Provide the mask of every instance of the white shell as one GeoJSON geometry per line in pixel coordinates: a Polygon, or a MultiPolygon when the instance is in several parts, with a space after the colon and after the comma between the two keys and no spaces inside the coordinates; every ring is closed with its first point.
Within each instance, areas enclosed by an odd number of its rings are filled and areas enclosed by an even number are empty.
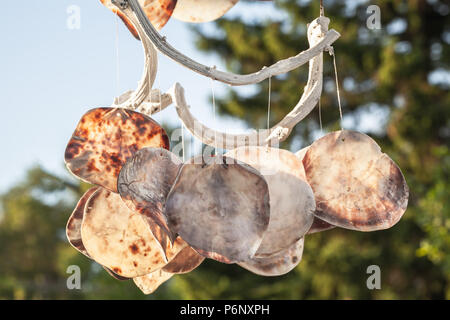
{"type": "Polygon", "coordinates": [[[196,23],[207,22],[215,20],[221,17],[236,4],[240,0],[178,0],[173,13],[173,17],[179,20],[186,22],[191,22],[196,23]]]}

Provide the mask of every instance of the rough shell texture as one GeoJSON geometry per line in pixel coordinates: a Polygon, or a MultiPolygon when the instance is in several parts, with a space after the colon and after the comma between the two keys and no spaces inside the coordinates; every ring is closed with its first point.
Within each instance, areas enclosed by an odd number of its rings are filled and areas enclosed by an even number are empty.
{"type": "Polygon", "coordinates": [[[175,274],[182,274],[190,272],[197,268],[205,259],[202,255],[198,254],[194,249],[190,247],[186,247],[171,261],[164,267],[162,269],[163,271],[175,274]]]}
{"type": "Polygon", "coordinates": [[[158,270],[156,271],[151,273],[143,276],[134,278],[133,280],[140,290],[145,294],[150,294],[156,291],[160,285],[170,279],[173,275],[172,273],[169,273],[162,270],[158,270]]]}
{"type": "Polygon", "coordinates": [[[316,217],[314,217],[314,219],[313,223],[307,233],[308,234],[312,234],[328,230],[335,228],[336,226],[330,224],[316,217]]]}
{"type": "Polygon", "coordinates": [[[283,275],[289,272],[297,266],[300,262],[302,257],[304,245],[304,237],[288,248],[271,257],[267,257],[263,258],[255,257],[250,261],[243,263],[238,264],[244,268],[258,275],[265,276],[278,276],[283,275]]]}
{"type": "Polygon", "coordinates": [[[66,148],[65,155],[65,161],[68,169],[76,176],[89,183],[101,186],[117,193],[117,178],[124,163],[140,149],[146,147],[164,148],[169,150],[169,140],[163,128],[150,118],[140,113],[123,109],[107,108],[98,108],[89,111],[82,117],[66,148]]]}
{"type": "Polygon", "coordinates": [[[123,167],[119,175],[118,182],[118,190],[122,198],[129,207],[129,208],[142,214],[145,218],[155,222],[159,226],[163,229],[164,233],[162,237],[155,235],[163,245],[167,234],[172,241],[176,237],[169,229],[166,218],[163,212],[167,196],[177,176],[178,171],[182,164],[181,160],[169,151],[161,148],[145,148],[140,150],[131,158],[126,163],[123,167]]]}
{"type": "MultiPolygon", "coordinates": [[[[68,221],[66,228],[66,235],[69,242],[75,249],[87,257],[91,259],[90,255],[87,252],[82,241],[81,234],[81,227],[84,215],[85,206],[88,200],[92,194],[96,192],[100,188],[94,187],[90,189],[81,197],[68,221]]],[[[128,278],[122,277],[116,274],[112,271],[105,267],[103,267],[110,275],[117,279],[122,281],[130,279],[128,278]]]]}
{"type": "Polygon", "coordinates": [[[254,169],[247,165],[238,163],[227,164],[229,160],[224,157],[218,156],[208,158],[198,157],[192,159],[182,167],[175,183],[167,199],[165,212],[170,228],[179,234],[186,242],[200,253],[207,257],[228,263],[247,260],[253,257],[261,242],[264,233],[268,226],[270,214],[268,186],[264,178],[254,169]]]}
{"type": "Polygon", "coordinates": [[[89,255],[100,264],[106,266],[120,276],[131,278],[142,276],[162,268],[182,250],[187,244],[179,238],[170,249],[166,257],[159,243],[153,236],[147,223],[140,214],[130,210],[121,199],[119,195],[101,188],[91,196],[87,202],[81,232],[83,243],[89,255]]]}
{"type": "Polygon", "coordinates": [[[376,142],[366,135],[361,133],[346,130],[330,133],[313,143],[307,152],[303,160],[308,181],[313,189],[317,204],[316,215],[321,219],[331,224],[345,228],[363,231],[371,231],[389,228],[399,221],[407,207],[409,191],[405,180],[399,168],[387,155],[382,153],[376,142]]]}
{"type": "Polygon", "coordinates": [[[283,250],[289,247],[303,237],[309,229],[313,222],[314,217],[315,203],[313,192],[306,180],[305,174],[302,162],[292,153],[286,150],[266,147],[242,147],[233,150],[225,154],[229,157],[237,159],[250,165],[261,173],[266,180],[269,188],[270,202],[270,208],[271,208],[269,225],[262,242],[255,256],[270,256],[283,250]]]}
{"type": "MultiPolygon", "coordinates": [[[[149,20],[156,29],[160,30],[167,22],[170,18],[173,12],[177,2],[177,0],[139,0],[139,3],[149,20]]],[[[119,16],[128,28],[131,33],[139,40],[139,36],[137,31],[131,22],[118,10],[116,6],[112,4],[111,0],[101,0],[99,1],[119,16]]]]}
{"type": "Polygon", "coordinates": [[[221,17],[236,4],[240,0],[213,0],[215,1],[207,0],[178,0],[178,2],[173,13],[173,15],[176,19],[187,22],[199,23],[203,22],[207,22],[215,20],[221,17]]]}

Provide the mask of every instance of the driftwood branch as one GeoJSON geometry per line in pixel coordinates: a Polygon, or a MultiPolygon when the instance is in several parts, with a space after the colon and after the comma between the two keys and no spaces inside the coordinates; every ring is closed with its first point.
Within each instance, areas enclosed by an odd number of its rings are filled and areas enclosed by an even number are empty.
{"type": "Polygon", "coordinates": [[[156,77],[158,65],[158,57],[155,48],[148,38],[145,35],[145,33],[136,17],[130,9],[123,9],[122,12],[131,22],[135,27],[142,41],[145,59],[144,65],[144,69],[141,80],[139,82],[137,89],[133,91],[129,91],[123,94],[115,100],[114,107],[133,109],[133,110],[138,108],[145,110],[148,108],[149,99],[151,99],[152,87],[156,77]]]}
{"type": "MultiPolygon", "coordinates": [[[[171,91],[173,101],[176,106],[178,115],[187,129],[197,138],[201,140],[204,144],[223,149],[233,149],[241,146],[260,145],[277,145],[288,137],[294,127],[310,113],[316,105],[320,97],[322,91],[323,77],[323,53],[320,53],[309,62],[309,77],[302,96],[299,102],[285,118],[272,128],[249,134],[230,134],[216,131],[207,127],[197,120],[191,113],[185,100],[184,91],[180,84],[175,84],[171,91]]],[[[319,17],[312,22],[308,28],[308,39],[311,48],[321,42],[327,33],[329,19],[325,17],[319,17]]]]}
{"type": "Polygon", "coordinates": [[[200,74],[218,81],[226,83],[233,86],[239,86],[259,83],[271,77],[286,73],[297,68],[311,60],[314,57],[320,54],[335,41],[340,37],[340,34],[334,30],[328,31],[321,39],[321,40],[309,49],[287,59],[279,61],[271,66],[265,67],[260,71],[246,75],[241,75],[220,71],[212,67],[206,66],[199,63],[181,53],[171,46],[166,40],[152,25],[137,0],[114,0],[111,2],[123,11],[131,10],[134,14],[140,25],[140,29],[144,30],[146,37],[141,37],[141,39],[148,37],[149,41],[154,44],[158,51],[184,66],[200,74]]]}

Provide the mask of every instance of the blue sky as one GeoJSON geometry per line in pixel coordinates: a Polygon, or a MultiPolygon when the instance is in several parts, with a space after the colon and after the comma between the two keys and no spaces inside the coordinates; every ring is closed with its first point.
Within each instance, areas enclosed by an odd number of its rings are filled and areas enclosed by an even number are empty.
{"type": "MultiPolygon", "coordinates": [[[[3,120],[0,129],[0,142],[2,153],[0,160],[1,175],[0,182],[0,193],[23,177],[26,169],[35,164],[40,164],[45,168],[59,174],[68,175],[63,164],[64,149],[80,117],[88,110],[94,107],[109,106],[117,94],[136,87],[143,69],[143,55],[140,43],[134,39],[119,20],[119,33],[116,32],[116,17],[96,0],[48,0],[23,2],[11,1],[3,3],[3,15],[0,24],[0,35],[2,42],[0,65],[0,92],[3,120]],[[68,9],[73,4],[81,9],[81,29],[71,30],[67,27],[68,9]],[[117,33],[119,46],[119,86],[116,80],[116,39],[117,33]]],[[[180,66],[167,58],[160,56],[158,73],[155,85],[163,90],[169,89],[174,82],[179,82],[185,87],[189,104],[194,115],[209,126],[221,130],[244,130],[246,125],[235,119],[213,118],[212,107],[208,99],[211,93],[211,80],[198,75],[180,66]]],[[[207,65],[216,65],[223,70],[223,65],[217,57],[200,53],[195,49],[193,36],[187,24],[171,19],[162,32],[174,47],[207,65]]],[[[247,12],[246,19],[274,17],[273,4],[264,2],[251,5],[253,10],[243,10],[248,4],[239,3],[226,15],[231,16],[247,12]]],[[[166,122],[179,126],[179,120],[171,107],[154,117],[158,122],[166,122]]],[[[226,85],[216,82],[214,86],[217,96],[226,91],[226,85]]],[[[205,28],[211,28],[211,24],[206,24],[205,28]]]]}

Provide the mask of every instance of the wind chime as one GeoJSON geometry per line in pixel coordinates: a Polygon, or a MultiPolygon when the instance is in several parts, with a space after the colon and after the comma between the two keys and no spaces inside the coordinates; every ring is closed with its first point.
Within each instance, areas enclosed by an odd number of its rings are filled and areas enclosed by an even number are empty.
{"type": "Polygon", "coordinates": [[[329,19],[324,17],[322,6],[320,16],[309,24],[307,33],[310,49],[252,74],[240,75],[223,72],[203,65],[175,50],[158,32],[172,15],[182,21],[201,22],[218,19],[239,0],[146,0],[100,0],[123,20],[130,30],[142,43],[145,54],[145,71],[137,89],[125,93],[116,99],[111,107],[91,109],[81,118],[65,151],[65,160],[68,170],[82,180],[94,185],[79,201],[67,224],[67,238],[75,248],[104,267],[111,275],[120,280],[132,279],[145,294],[151,293],[172,276],[193,271],[207,258],[229,264],[236,264],[258,275],[277,276],[288,273],[301,261],[305,238],[309,234],[337,227],[360,231],[372,231],[390,228],[399,221],[406,209],[408,200],[408,186],[399,168],[368,135],[345,129],[327,134],[296,154],[274,147],[287,138],[294,127],[312,111],[320,99],[323,81],[323,51],[334,54],[331,44],[340,37],[338,32],[328,29],[329,19]],[[258,83],[297,68],[309,61],[309,77],[299,102],[285,118],[273,127],[256,133],[236,135],[215,131],[202,124],[191,114],[181,85],[176,83],[168,94],[152,88],[157,70],[157,50],[190,69],[212,79],[236,86],[258,83]],[[224,146],[228,152],[223,155],[200,156],[184,161],[170,151],[169,139],[163,128],[149,116],[171,105],[175,106],[184,127],[205,144],[213,147],[224,146]]]}

